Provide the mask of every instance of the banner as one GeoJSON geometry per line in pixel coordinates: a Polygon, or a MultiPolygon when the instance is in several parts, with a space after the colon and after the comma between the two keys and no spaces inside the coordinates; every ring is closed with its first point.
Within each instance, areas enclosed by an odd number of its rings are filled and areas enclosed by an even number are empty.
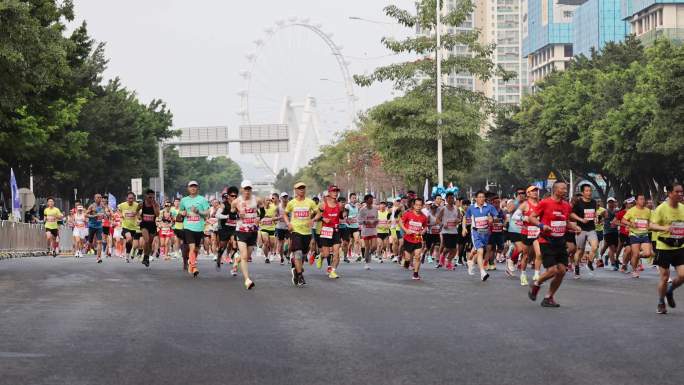
{"type": "Polygon", "coordinates": [[[18,192],[18,187],[16,181],[15,175],[12,168],[11,170],[10,181],[11,194],[12,202],[12,214],[16,221],[22,221],[21,214],[21,204],[18,192]]]}
{"type": "Polygon", "coordinates": [[[109,193],[108,196],[108,201],[109,207],[111,210],[115,210],[117,206],[117,202],[115,197],[113,194],[109,193]]]}

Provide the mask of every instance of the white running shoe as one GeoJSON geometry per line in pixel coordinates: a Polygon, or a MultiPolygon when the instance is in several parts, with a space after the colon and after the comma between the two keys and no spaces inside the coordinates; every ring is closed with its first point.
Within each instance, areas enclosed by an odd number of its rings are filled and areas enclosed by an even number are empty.
{"type": "Polygon", "coordinates": [[[370,270],[371,268],[369,264],[367,263],[364,264],[364,269],[366,270],[370,270]]]}

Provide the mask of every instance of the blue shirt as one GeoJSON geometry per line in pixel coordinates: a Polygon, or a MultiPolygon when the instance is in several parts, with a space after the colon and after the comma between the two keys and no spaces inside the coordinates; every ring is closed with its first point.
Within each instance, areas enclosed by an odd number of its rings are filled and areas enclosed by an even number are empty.
{"type": "Polygon", "coordinates": [[[489,232],[489,224],[488,217],[490,216],[493,218],[499,216],[499,214],[495,207],[489,204],[485,203],[482,207],[479,207],[475,204],[470,205],[466,211],[465,216],[472,219],[472,224],[473,228],[481,232],[489,232]]]}
{"type": "Polygon", "coordinates": [[[96,216],[92,217],[89,218],[88,223],[88,227],[91,228],[98,229],[102,228],[103,222],[102,222],[104,215],[104,208],[100,206],[96,206],[95,211],[96,216]]]}
{"type": "Polygon", "coordinates": [[[183,224],[185,229],[196,232],[203,232],[204,230],[205,221],[203,217],[192,212],[192,207],[196,207],[199,212],[209,210],[209,202],[202,196],[198,195],[193,198],[189,196],[182,197],[179,207],[180,211],[186,211],[187,215],[185,216],[183,224]]]}

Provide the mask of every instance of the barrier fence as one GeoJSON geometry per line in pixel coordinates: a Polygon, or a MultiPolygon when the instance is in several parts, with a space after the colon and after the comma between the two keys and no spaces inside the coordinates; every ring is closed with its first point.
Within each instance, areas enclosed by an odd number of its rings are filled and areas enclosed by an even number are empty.
{"type": "MultiPolygon", "coordinates": [[[[45,234],[45,229],[43,224],[31,224],[18,222],[4,221],[0,221],[0,252],[39,252],[37,251],[47,252],[47,244],[45,234]]],[[[71,230],[65,226],[60,226],[60,251],[67,251],[71,250],[72,244],[71,230]]]]}

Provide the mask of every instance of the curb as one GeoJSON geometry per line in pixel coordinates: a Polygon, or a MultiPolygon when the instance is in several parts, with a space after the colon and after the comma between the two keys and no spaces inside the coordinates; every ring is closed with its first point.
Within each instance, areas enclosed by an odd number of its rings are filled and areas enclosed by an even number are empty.
{"type": "Polygon", "coordinates": [[[0,260],[10,259],[17,258],[34,257],[38,257],[47,256],[49,253],[45,250],[25,250],[17,251],[5,250],[0,252],[0,260]]]}

